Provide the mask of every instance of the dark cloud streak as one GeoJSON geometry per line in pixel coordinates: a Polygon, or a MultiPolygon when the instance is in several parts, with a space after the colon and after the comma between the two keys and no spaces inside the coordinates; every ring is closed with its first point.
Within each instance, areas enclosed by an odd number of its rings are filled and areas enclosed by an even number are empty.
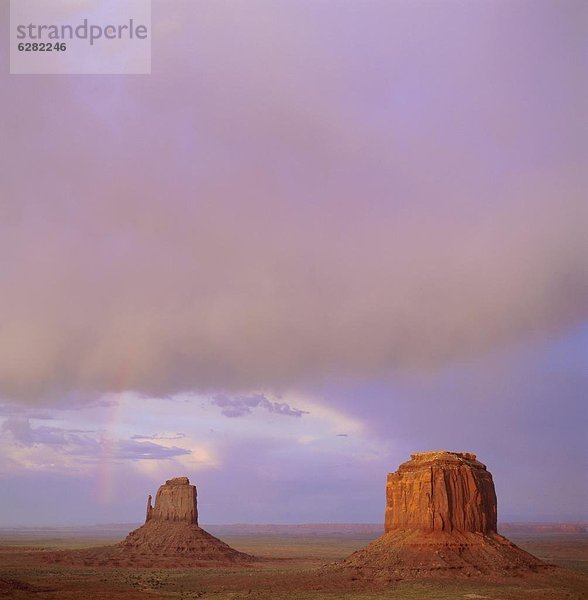
{"type": "Polygon", "coordinates": [[[244,416],[250,414],[254,408],[262,408],[272,413],[284,416],[299,417],[309,412],[292,407],[287,403],[283,402],[271,401],[261,394],[256,394],[258,395],[230,397],[226,395],[216,395],[211,400],[212,404],[220,407],[223,415],[231,418],[244,416]]]}
{"type": "Polygon", "coordinates": [[[0,435],[9,434],[12,442],[28,447],[37,446],[45,446],[59,450],[65,454],[82,460],[99,461],[103,459],[127,460],[166,459],[191,453],[191,451],[176,447],[167,447],[148,441],[127,440],[123,439],[109,440],[102,437],[97,437],[96,432],[76,429],[66,429],[44,426],[33,428],[28,419],[14,418],[5,421],[0,428],[0,435]]]}

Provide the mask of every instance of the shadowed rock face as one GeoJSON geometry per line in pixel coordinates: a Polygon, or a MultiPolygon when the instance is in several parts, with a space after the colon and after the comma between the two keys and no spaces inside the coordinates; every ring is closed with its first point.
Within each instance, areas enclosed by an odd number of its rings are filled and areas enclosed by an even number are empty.
{"type": "Polygon", "coordinates": [[[146,522],[151,520],[158,521],[187,522],[198,525],[197,498],[197,491],[195,485],[190,485],[188,477],[179,477],[168,480],[158,490],[155,501],[155,506],[151,507],[151,496],[149,496],[147,507],[146,522]]]}
{"type": "Polygon", "coordinates": [[[251,561],[253,557],[237,551],[205,531],[198,526],[197,495],[196,487],[190,484],[188,477],[178,477],[166,481],[164,485],[160,486],[156,495],[154,507],[151,503],[151,495],[148,499],[145,525],[129,533],[126,539],[117,546],[122,548],[127,561],[135,556],[148,557],[152,564],[168,564],[170,560],[181,561],[182,564],[193,564],[241,562],[251,561]]]}
{"type": "Polygon", "coordinates": [[[476,460],[476,454],[439,451],[411,454],[411,460],[402,464],[395,473],[388,473],[386,491],[385,532],[400,528],[407,528],[412,530],[476,532],[486,534],[497,532],[497,502],[492,476],[487,470],[485,465],[476,460]]]}
{"type": "Polygon", "coordinates": [[[88,566],[92,565],[103,566],[143,568],[182,568],[222,566],[254,562],[255,557],[238,551],[199,527],[198,520],[196,487],[190,483],[187,477],[178,477],[169,480],[158,489],[154,506],[151,505],[151,495],[148,499],[145,524],[130,532],[126,538],[115,545],[45,554],[47,562],[56,561],[74,565],[88,566]]]}

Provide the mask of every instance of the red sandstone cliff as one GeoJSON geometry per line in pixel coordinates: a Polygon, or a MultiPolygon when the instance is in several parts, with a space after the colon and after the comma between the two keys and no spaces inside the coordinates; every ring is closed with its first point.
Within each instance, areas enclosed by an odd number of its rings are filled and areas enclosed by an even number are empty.
{"type": "Polygon", "coordinates": [[[452,531],[490,533],[497,531],[496,497],[492,476],[474,454],[439,451],[411,454],[411,460],[402,464],[395,473],[388,473],[386,491],[385,532],[400,528],[406,528],[428,531],[452,531]]]}
{"type": "Polygon", "coordinates": [[[353,571],[358,578],[393,579],[423,577],[484,575],[492,577],[523,573],[544,567],[541,561],[516,546],[496,532],[497,502],[492,476],[474,454],[441,451],[412,454],[410,461],[403,463],[396,472],[388,475],[386,490],[385,534],[363,549],[356,552],[333,568],[353,571]]]}
{"type": "Polygon", "coordinates": [[[159,488],[156,496],[155,507],[151,507],[151,496],[149,496],[147,508],[146,522],[150,520],[161,521],[184,522],[198,524],[197,497],[196,486],[190,485],[187,477],[178,477],[166,481],[166,483],[159,488]]]}

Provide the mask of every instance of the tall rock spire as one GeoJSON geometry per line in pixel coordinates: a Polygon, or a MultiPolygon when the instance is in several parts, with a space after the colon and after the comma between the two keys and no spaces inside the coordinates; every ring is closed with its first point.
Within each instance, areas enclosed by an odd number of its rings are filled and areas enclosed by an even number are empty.
{"type": "Polygon", "coordinates": [[[151,494],[150,496],[149,494],[147,502],[146,514],[145,523],[150,520],[152,514],[153,508],[151,504],[152,498],[151,494]]]}

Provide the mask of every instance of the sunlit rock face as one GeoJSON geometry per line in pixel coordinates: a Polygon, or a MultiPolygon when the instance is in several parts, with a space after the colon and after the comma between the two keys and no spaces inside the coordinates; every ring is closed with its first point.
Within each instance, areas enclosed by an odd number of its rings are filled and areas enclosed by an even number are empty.
{"type": "Polygon", "coordinates": [[[396,472],[388,474],[386,489],[385,532],[403,528],[414,530],[451,532],[456,531],[488,534],[497,532],[497,502],[492,476],[484,464],[476,460],[476,454],[442,451],[416,453],[411,455],[411,460],[402,464],[396,472]]]}
{"type": "Polygon", "coordinates": [[[160,486],[157,493],[154,507],[151,506],[151,496],[149,496],[147,507],[146,522],[151,520],[156,521],[186,522],[198,525],[197,492],[195,485],[190,485],[188,477],[178,477],[166,481],[164,485],[160,486]]]}
{"type": "Polygon", "coordinates": [[[475,454],[462,452],[436,451],[411,454],[411,460],[400,465],[397,471],[388,475],[386,489],[385,534],[366,547],[326,569],[351,573],[352,577],[388,580],[436,577],[466,577],[479,576],[497,579],[514,575],[521,576],[547,567],[539,560],[497,533],[497,502],[492,476],[484,464],[478,461],[475,454]]]}

